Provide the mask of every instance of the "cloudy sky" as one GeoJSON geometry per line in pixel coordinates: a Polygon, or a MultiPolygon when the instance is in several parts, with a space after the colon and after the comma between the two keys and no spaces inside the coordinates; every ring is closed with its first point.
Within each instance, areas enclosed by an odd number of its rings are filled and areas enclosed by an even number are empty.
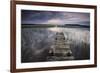
{"type": "Polygon", "coordinates": [[[41,11],[27,10],[22,10],[21,13],[21,23],[24,24],[58,24],[62,25],[65,24],[75,24],[86,25],[90,25],[90,14],[89,13],[85,13],[73,12],[64,12],[50,11],[41,11]]]}

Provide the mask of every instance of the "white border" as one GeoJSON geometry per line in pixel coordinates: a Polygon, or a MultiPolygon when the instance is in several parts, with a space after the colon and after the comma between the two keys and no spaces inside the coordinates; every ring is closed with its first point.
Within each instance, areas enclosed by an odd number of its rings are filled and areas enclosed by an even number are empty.
{"type": "Polygon", "coordinates": [[[92,9],[78,8],[63,7],[57,7],[43,6],[28,5],[16,5],[16,67],[17,69],[28,68],[32,68],[47,67],[62,66],[68,66],[81,65],[94,64],[94,10],[92,9]],[[40,10],[44,11],[42,10],[47,11],[60,11],[75,12],[85,12],[83,13],[87,12],[85,13],[89,12],[90,14],[90,27],[91,25],[90,30],[90,37],[91,35],[90,39],[90,43],[91,41],[90,45],[90,49],[91,47],[90,52],[90,60],[83,60],[75,61],[77,60],[73,61],[67,61],[57,62],[59,61],[55,62],[46,62],[32,63],[21,63],[21,9],[32,10],[40,10]]]}

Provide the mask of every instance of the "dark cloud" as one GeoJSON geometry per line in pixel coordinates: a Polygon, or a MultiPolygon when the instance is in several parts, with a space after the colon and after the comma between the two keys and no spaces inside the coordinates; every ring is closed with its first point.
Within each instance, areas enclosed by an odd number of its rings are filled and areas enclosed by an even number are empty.
{"type": "Polygon", "coordinates": [[[85,13],[73,12],[64,12],[50,11],[42,11],[28,10],[22,10],[21,13],[21,18],[22,24],[60,24],[75,23],[87,23],[87,21],[89,26],[90,21],[89,23],[90,19],[90,14],[89,13],[85,13]]]}
{"type": "MultiPolygon", "coordinates": [[[[48,61],[47,58],[48,55],[49,57],[49,53],[48,53],[51,48],[52,44],[53,45],[55,37],[57,31],[61,31],[61,29],[65,36],[65,40],[66,39],[68,38],[71,43],[70,46],[71,44],[71,49],[76,60],[85,60],[90,58],[90,33],[89,28],[78,28],[80,27],[76,28],[71,28],[65,27],[67,28],[62,28],[58,30],[55,28],[22,28],[21,31],[21,59],[22,63],[29,62],[37,62],[48,61]],[[85,44],[85,48],[84,46],[85,44]]],[[[90,25],[90,14],[88,13],[71,12],[65,12],[49,11],[44,11],[28,10],[22,10],[21,13],[21,23],[24,24],[68,24],[66,25],[71,24],[89,25],[88,26],[90,25]]]]}

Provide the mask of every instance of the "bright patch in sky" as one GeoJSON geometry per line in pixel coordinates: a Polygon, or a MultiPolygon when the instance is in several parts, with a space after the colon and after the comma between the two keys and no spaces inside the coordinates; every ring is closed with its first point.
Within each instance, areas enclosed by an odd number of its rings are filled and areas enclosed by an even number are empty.
{"type": "Polygon", "coordinates": [[[89,13],[85,13],[81,12],[83,13],[77,12],[64,12],[50,11],[42,11],[28,10],[22,10],[21,12],[22,24],[62,24],[60,25],[69,24],[73,24],[88,25],[89,27],[90,23],[90,14],[89,13]]]}

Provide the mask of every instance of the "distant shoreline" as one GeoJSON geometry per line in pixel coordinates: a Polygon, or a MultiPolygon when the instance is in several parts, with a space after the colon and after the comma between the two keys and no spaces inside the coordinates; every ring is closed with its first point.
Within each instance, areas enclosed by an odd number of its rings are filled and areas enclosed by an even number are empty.
{"type": "Polygon", "coordinates": [[[59,25],[47,24],[22,24],[21,27],[24,28],[45,28],[56,27],[60,27],[67,28],[65,27],[72,28],[90,28],[90,26],[89,25],[85,25],[75,24],[71,24],[59,25]]]}

